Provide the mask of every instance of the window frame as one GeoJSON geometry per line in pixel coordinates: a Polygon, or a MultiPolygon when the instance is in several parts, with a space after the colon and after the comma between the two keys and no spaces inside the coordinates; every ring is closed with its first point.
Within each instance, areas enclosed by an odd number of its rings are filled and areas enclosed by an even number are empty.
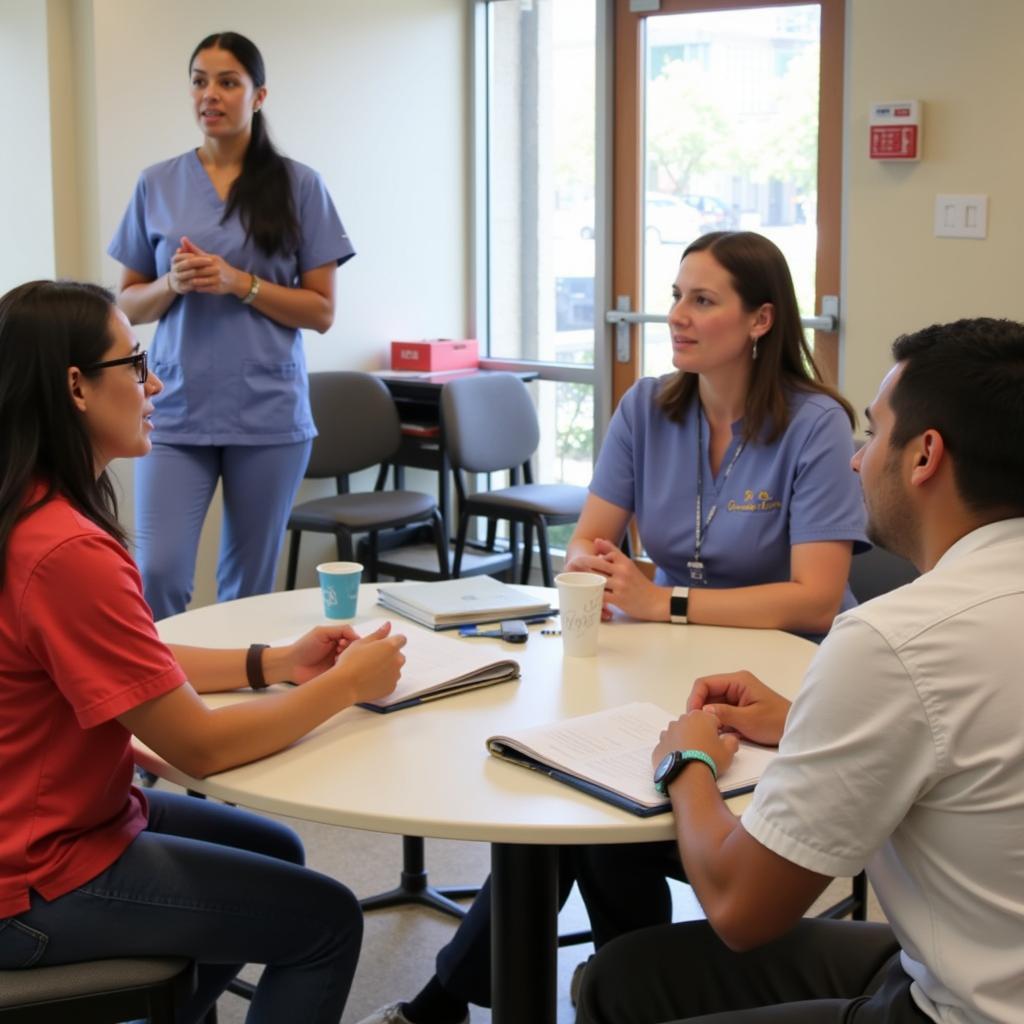
{"type": "Polygon", "coordinates": [[[612,202],[613,45],[614,0],[595,0],[595,99],[595,202],[594,351],[593,366],[537,360],[490,357],[490,303],[489,154],[490,150],[489,95],[491,48],[489,11],[493,4],[516,2],[516,0],[472,0],[471,60],[471,100],[472,208],[471,212],[472,276],[470,324],[483,352],[479,365],[485,370],[536,371],[540,380],[589,384],[594,389],[593,457],[597,454],[611,415],[611,354],[612,328],[605,321],[605,311],[611,308],[612,246],[611,242],[612,202]]]}

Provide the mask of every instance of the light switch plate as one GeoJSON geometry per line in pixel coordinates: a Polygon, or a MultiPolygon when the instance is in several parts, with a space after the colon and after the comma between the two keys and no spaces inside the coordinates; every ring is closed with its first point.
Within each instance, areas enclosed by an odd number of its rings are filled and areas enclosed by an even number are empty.
{"type": "Polygon", "coordinates": [[[941,194],[936,196],[934,219],[934,233],[936,237],[968,238],[983,239],[987,237],[987,195],[961,195],[941,194]]]}

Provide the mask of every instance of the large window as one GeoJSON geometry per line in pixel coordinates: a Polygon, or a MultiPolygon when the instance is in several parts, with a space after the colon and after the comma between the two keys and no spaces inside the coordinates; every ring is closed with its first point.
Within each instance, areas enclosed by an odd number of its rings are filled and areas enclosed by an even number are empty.
{"type": "Polygon", "coordinates": [[[598,263],[597,184],[596,0],[486,0],[479,24],[478,57],[484,57],[484,73],[476,79],[487,95],[478,97],[477,129],[485,138],[477,148],[484,185],[479,194],[483,247],[478,278],[480,322],[476,327],[486,347],[487,365],[536,369],[542,379],[532,386],[541,422],[538,480],[588,484],[594,455],[595,387],[603,332],[596,332],[598,263]]]}

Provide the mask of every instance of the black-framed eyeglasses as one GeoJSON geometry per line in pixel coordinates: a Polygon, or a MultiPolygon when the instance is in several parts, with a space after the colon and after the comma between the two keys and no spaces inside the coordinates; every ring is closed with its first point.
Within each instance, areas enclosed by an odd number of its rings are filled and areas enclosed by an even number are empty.
{"type": "Polygon", "coordinates": [[[131,364],[136,373],[138,384],[145,384],[148,378],[148,360],[146,351],[141,351],[126,357],[96,363],[82,369],[84,373],[91,373],[105,368],[131,364]]]}

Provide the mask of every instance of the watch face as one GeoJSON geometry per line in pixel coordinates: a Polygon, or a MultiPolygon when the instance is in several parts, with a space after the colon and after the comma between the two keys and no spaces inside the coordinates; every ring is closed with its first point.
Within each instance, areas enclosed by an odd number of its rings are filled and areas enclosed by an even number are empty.
{"type": "Polygon", "coordinates": [[[655,783],[661,782],[671,770],[675,762],[676,756],[676,752],[672,751],[665,756],[659,763],[655,770],[654,779],[655,783]]]}

